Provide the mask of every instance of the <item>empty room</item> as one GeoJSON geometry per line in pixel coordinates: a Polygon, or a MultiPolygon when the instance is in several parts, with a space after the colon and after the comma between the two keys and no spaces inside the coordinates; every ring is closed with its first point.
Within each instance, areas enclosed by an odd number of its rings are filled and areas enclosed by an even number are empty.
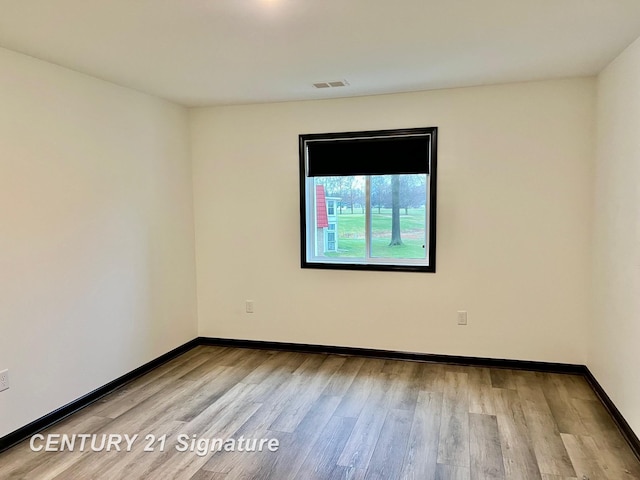
{"type": "Polygon", "coordinates": [[[0,0],[0,479],[6,480],[290,480],[640,480],[640,2],[636,0],[135,0],[0,0]]]}

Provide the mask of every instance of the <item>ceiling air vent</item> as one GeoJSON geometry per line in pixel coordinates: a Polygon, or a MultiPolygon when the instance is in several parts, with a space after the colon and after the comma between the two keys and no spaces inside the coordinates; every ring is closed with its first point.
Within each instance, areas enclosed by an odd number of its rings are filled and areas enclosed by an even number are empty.
{"type": "Polygon", "coordinates": [[[349,85],[349,83],[345,80],[339,80],[341,81],[321,82],[315,83],[312,85],[316,88],[328,88],[343,87],[349,85]]]}

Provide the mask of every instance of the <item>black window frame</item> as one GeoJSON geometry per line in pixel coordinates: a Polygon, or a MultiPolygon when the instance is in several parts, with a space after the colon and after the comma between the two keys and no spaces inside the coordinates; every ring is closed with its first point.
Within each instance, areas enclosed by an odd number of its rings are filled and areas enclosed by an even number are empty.
{"type": "Polygon", "coordinates": [[[348,270],[393,271],[436,273],[437,189],[437,141],[438,127],[424,127],[419,128],[393,129],[330,133],[304,134],[299,135],[299,170],[300,192],[300,226],[301,268],[348,270]],[[306,192],[308,164],[307,148],[310,142],[325,142],[351,140],[360,140],[369,138],[400,137],[424,136],[428,138],[427,178],[428,182],[428,227],[428,265],[402,264],[356,263],[320,262],[307,260],[307,201],[306,192]]]}

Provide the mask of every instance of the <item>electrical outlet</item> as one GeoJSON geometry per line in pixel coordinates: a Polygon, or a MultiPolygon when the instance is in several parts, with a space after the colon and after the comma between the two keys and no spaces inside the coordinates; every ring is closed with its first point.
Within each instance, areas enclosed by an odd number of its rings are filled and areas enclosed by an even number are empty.
{"type": "Polygon", "coordinates": [[[6,370],[0,371],[0,391],[8,390],[10,386],[9,383],[8,369],[4,369],[6,370]]]}
{"type": "Polygon", "coordinates": [[[254,301],[252,300],[246,300],[245,307],[246,313],[254,313],[254,301]]]}
{"type": "Polygon", "coordinates": [[[458,325],[467,325],[467,311],[458,311],[457,314],[457,321],[458,325]]]}

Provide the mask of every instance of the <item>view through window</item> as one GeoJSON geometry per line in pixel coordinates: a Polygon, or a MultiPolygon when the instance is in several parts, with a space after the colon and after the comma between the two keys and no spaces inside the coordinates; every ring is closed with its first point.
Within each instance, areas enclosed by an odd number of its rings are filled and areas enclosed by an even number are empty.
{"type": "Polygon", "coordinates": [[[370,132],[361,132],[362,136],[355,134],[335,134],[348,136],[328,140],[318,136],[301,136],[301,170],[303,241],[303,267],[344,268],[402,269],[428,271],[435,271],[435,148],[434,129],[420,129],[407,134],[427,139],[418,146],[419,158],[411,165],[398,168],[393,156],[412,155],[400,144],[397,153],[393,146],[393,139],[408,137],[394,131],[374,132],[383,136],[372,136],[370,132]],[[331,151],[323,143],[321,153],[327,152],[332,156],[311,155],[311,161],[331,163],[335,157],[342,161],[335,166],[309,166],[309,151],[306,141],[334,141],[341,151],[331,151]],[[341,140],[368,140],[382,138],[387,141],[380,157],[380,145],[374,144],[372,150],[357,143],[355,148],[341,140]],[[326,176],[313,175],[314,171],[340,173],[326,176]],[[371,166],[362,160],[362,155],[371,154],[371,166]],[[353,169],[346,164],[357,156],[353,169]],[[397,170],[416,170],[416,172],[404,173],[397,170]],[[346,149],[349,155],[340,159],[346,149]],[[376,174],[350,174],[363,172],[376,174]]]}

